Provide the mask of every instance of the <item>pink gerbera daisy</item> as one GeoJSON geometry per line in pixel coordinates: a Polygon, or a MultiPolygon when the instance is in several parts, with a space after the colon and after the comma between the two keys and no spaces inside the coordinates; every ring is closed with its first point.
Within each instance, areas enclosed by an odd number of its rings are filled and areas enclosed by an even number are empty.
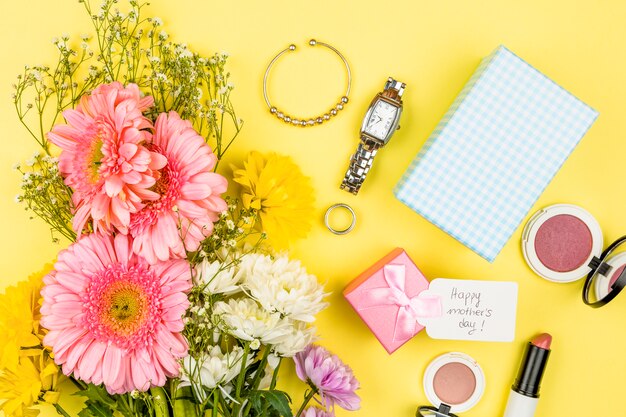
{"type": "Polygon", "coordinates": [[[220,196],[227,189],[227,182],[225,178],[213,172],[217,158],[205,141],[192,127],[190,122],[182,119],[173,111],[168,114],[163,113],[156,119],[155,132],[149,147],[152,151],[158,152],[166,158],[167,164],[158,174],[157,184],[152,189],[159,194],[159,199],[147,202],[144,208],[139,212],[131,215],[129,230],[134,239],[133,250],[150,262],[162,261],[174,257],[186,257],[186,251],[195,251],[203,239],[211,234],[219,213],[226,209],[226,203],[220,196]]]}
{"type": "Polygon", "coordinates": [[[186,355],[188,347],[181,333],[184,327],[182,317],[189,303],[186,293],[191,287],[190,266],[186,260],[171,260],[150,265],[146,260],[134,254],[130,237],[119,234],[115,237],[94,233],[84,237],[59,254],[55,269],[44,278],[42,314],[42,325],[49,330],[44,339],[44,344],[51,347],[57,364],[61,365],[64,373],[94,384],[104,384],[110,393],[124,393],[135,389],[146,390],[150,387],[164,385],[167,377],[177,377],[179,373],[178,360],[186,355]]]}
{"type": "Polygon", "coordinates": [[[148,189],[156,183],[151,171],[162,168],[166,162],[161,156],[146,149],[142,144],[151,138],[152,123],[141,113],[153,104],[152,96],[142,97],[136,84],[130,84],[125,88],[119,81],[98,86],[90,95],[83,96],[77,108],[64,111],[63,114],[68,124],[55,126],[48,136],[51,141],[62,149],[59,159],[59,170],[65,178],[65,183],[74,190],[73,199],[76,209],[73,225],[74,231],[81,232],[91,218],[96,230],[111,231],[113,227],[126,234],[131,213],[138,211],[143,205],[142,201],[155,199],[159,196],[148,189]]]}

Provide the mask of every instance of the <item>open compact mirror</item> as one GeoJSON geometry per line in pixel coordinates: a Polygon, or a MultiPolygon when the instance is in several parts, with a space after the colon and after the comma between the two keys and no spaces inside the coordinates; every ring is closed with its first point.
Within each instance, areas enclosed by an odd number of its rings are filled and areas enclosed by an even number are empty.
{"type": "Polygon", "coordinates": [[[422,406],[418,407],[418,409],[416,413],[416,417],[459,417],[455,414],[451,413],[450,412],[451,407],[445,404],[441,404],[438,409],[430,406],[422,406]]]}
{"type": "Polygon", "coordinates": [[[533,215],[524,228],[522,235],[522,250],[529,267],[538,275],[550,281],[562,283],[572,282],[587,276],[583,291],[583,302],[593,307],[603,306],[616,297],[626,284],[626,237],[621,237],[603,250],[604,244],[602,231],[598,222],[589,212],[578,206],[567,204],[557,204],[542,209],[533,215]]]}

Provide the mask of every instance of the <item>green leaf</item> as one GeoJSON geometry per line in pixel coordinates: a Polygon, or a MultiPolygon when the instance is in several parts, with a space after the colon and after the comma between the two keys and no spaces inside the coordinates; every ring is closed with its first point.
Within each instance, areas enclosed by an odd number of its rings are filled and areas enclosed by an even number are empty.
{"type": "Polygon", "coordinates": [[[262,402],[261,401],[261,397],[262,391],[252,391],[250,394],[249,398],[248,398],[253,408],[257,413],[258,414],[262,414],[263,408],[262,402]]]}
{"type": "Polygon", "coordinates": [[[269,407],[270,416],[293,417],[290,405],[291,403],[291,399],[287,393],[279,390],[261,390],[259,391],[254,391],[250,392],[249,400],[257,414],[263,414],[265,406],[269,407]]]}
{"type": "Polygon", "coordinates": [[[87,397],[84,408],[79,412],[79,417],[108,417],[112,416],[117,404],[117,402],[112,396],[111,397],[103,386],[97,386],[93,384],[88,384],[86,389],[78,391],[72,395],[87,397]]]}
{"type": "Polygon", "coordinates": [[[116,402],[108,393],[103,386],[97,386],[93,384],[88,384],[86,389],[75,392],[73,395],[86,397],[90,400],[96,402],[100,402],[111,406],[115,406],[116,402]]]}
{"type": "Polygon", "coordinates": [[[86,403],[86,407],[81,410],[78,414],[79,417],[110,417],[113,415],[113,411],[110,407],[97,403],[90,402],[86,403]]]}
{"type": "Polygon", "coordinates": [[[291,399],[288,394],[282,391],[276,390],[271,391],[266,391],[266,397],[271,407],[277,411],[281,416],[286,417],[292,417],[292,413],[290,405],[291,399]]]}

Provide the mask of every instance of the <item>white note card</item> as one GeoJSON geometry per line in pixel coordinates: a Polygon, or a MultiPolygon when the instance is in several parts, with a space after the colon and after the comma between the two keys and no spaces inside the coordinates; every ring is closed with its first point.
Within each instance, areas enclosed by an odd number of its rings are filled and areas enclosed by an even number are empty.
{"type": "Polygon", "coordinates": [[[518,284],[514,282],[502,282],[437,278],[431,282],[427,293],[440,295],[442,306],[442,317],[420,319],[419,323],[425,326],[427,334],[435,339],[482,341],[499,342],[510,342],[514,340],[515,336],[518,284]]]}

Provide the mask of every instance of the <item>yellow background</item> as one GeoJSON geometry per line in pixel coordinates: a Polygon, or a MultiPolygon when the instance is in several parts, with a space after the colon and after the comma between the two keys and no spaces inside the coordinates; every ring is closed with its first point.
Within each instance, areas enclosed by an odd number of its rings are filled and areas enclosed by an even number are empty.
{"type": "MultiPolygon", "coordinates": [[[[249,150],[275,151],[292,156],[306,174],[312,177],[317,193],[317,215],[311,236],[292,247],[292,256],[298,258],[332,290],[331,307],[318,317],[321,342],[349,363],[361,382],[362,416],[414,416],[416,405],[427,404],[421,382],[426,365],[435,357],[447,351],[462,351],[474,357],[484,369],[487,385],[482,401],[464,417],[497,417],[501,414],[526,341],[538,332],[549,331],[554,337],[554,347],[543,385],[537,416],[625,415],[623,382],[626,375],[626,294],[601,310],[591,310],[580,301],[581,282],[554,285],[533,274],[522,259],[519,228],[492,265],[398,202],[392,195],[392,188],[482,58],[502,43],[601,113],[598,120],[531,210],[555,203],[574,203],[589,209],[601,223],[607,243],[626,232],[626,196],[624,184],[626,113],[626,3],[619,1],[532,0],[520,1],[487,0],[387,1],[176,1],[154,0],[149,13],[162,18],[171,37],[203,53],[229,51],[236,109],[245,122],[243,133],[226,160],[237,161],[249,150]],[[341,296],[341,291],[352,278],[396,246],[404,247],[429,279],[440,277],[517,281],[520,288],[516,340],[512,343],[482,343],[432,340],[421,333],[390,357],[341,296]],[[359,126],[369,102],[390,75],[407,83],[401,129],[380,153],[360,195],[355,197],[337,189],[358,139],[359,126]],[[270,116],[262,99],[261,80],[269,59],[293,41],[302,50],[280,61],[272,79],[271,93],[277,105],[292,114],[316,114],[328,109],[342,93],[344,77],[340,62],[330,52],[305,46],[310,36],[331,43],[347,56],[353,71],[353,91],[346,109],[332,122],[308,130],[287,126],[270,116]],[[355,231],[344,237],[332,236],[322,225],[324,209],[334,202],[348,202],[359,214],[355,231]]],[[[88,31],[91,23],[76,0],[1,1],[0,21],[2,60],[0,67],[0,118],[2,150],[0,154],[0,270],[3,287],[22,279],[55,256],[62,246],[51,244],[47,225],[32,219],[13,201],[20,180],[10,166],[29,157],[36,147],[19,124],[12,107],[10,85],[24,64],[50,63],[55,58],[50,39],[66,31],[74,36],[88,31]]],[[[284,381],[299,403],[302,385],[291,376],[284,381]]],[[[338,409],[339,417],[350,414],[338,409]]]]}

